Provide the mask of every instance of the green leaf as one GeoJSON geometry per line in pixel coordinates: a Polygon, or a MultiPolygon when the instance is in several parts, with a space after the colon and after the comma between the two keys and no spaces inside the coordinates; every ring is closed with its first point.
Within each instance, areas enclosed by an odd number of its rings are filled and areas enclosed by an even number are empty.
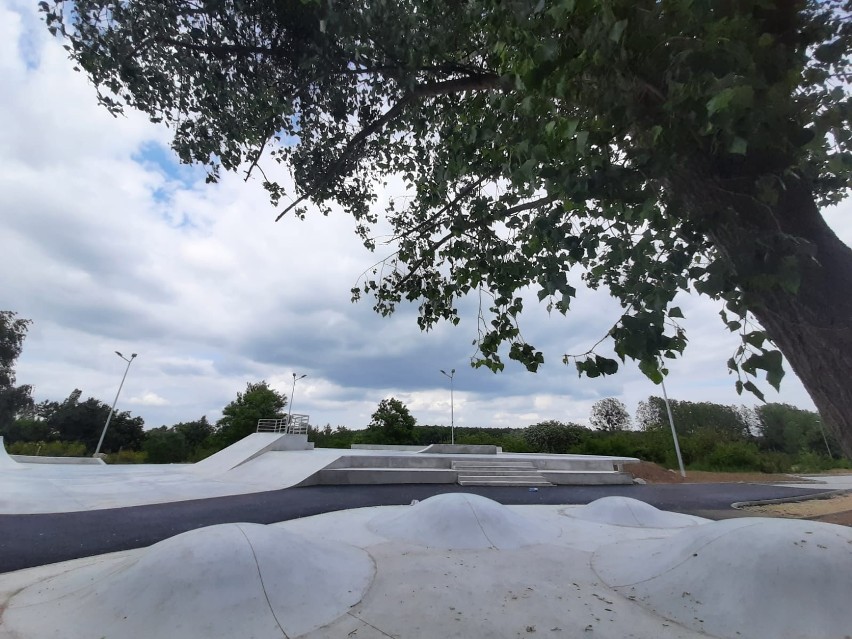
{"type": "Polygon", "coordinates": [[[728,151],[733,154],[745,155],[747,151],[748,145],[747,141],[740,137],[734,137],[730,145],[729,146],[728,151]]]}
{"type": "Polygon", "coordinates": [[[641,372],[655,384],[660,384],[663,380],[663,376],[657,363],[653,360],[640,360],[638,365],[641,372]]]}
{"type": "Polygon", "coordinates": [[[668,311],[668,316],[671,318],[679,318],[683,319],[684,317],[680,308],[678,307],[671,307],[668,311]]]}
{"type": "Polygon", "coordinates": [[[617,22],[613,25],[610,31],[609,35],[609,39],[615,42],[619,41],[628,23],[628,19],[624,19],[617,22]]]}
{"type": "Polygon", "coordinates": [[[582,131],[577,133],[576,140],[577,145],[577,149],[580,154],[584,154],[588,140],[589,135],[589,131],[582,131]]]}
{"type": "Polygon", "coordinates": [[[780,391],[780,383],[785,374],[783,367],[783,360],[781,352],[776,350],[767,353],[766,356],[767,363],[766,372],[766,380],[776,391],[780,391]]]}
{"type": "Polygon", "coordinates": [[[763,394],[751,381],[748,381],[743,384],[744,389],[750,392],[762,401],[765,401],[765,398],[763,394]]]}
{"type": "Polygon", "coordinates": [[[602,375],[611,375],[617,373],[619,366],[617,361],[612,359],[596,356],[595,359],[596,366],[602,375]]]}

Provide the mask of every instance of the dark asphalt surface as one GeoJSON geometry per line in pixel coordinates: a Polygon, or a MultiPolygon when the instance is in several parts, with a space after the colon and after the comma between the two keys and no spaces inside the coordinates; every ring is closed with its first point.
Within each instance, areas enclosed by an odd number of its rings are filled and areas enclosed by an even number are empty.
{"type": "Polygon", "coordinates": [[[584,504],[605,496],[620,495],[642,500],[661,509],[679,512],[722,517],[735,514],[730,507],[734,502],[781,498],[826,492],[822,490],[750,484],[717,484],[566,486],[543,487],[534,493],[523,487],[463,487],[453,484],[412,484],[408,485],[359,485],[292,488],[260,493],[123,508],[52,514],[0,515],[0,573],[78,558],[147,546],[180,533],[210,525],[233,522],[270,523],[339,510],[369,506],[409,504],[413,500],[450,492],[476,493],[507,505],[528,504],[584,504]]]}

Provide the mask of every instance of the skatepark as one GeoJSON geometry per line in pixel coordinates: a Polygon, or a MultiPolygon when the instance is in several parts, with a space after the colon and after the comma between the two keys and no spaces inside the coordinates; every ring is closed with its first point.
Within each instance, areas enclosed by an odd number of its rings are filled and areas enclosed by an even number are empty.
{"type": "MultiPolygon", "coordinates": [[[[700,495],[687,485],[666,487],[634,486],[622,469],[629,458],[556,455],[513,455],[481,450],[315,450],[299,436],[258,433],[197,464],[171,466],[34,463],[0,454],[0,520],[9,549],[14,526],[37,547],[40,534],[82,542],[90,533],[75,532],[74,522],[86,521],[105,538],[140,532],[123,550],[79,553],[79,558],[0,574],[0,637],[450,637],[708,637],[846,638],[852,625],[852,611],[845,602],[852,589],[852,529],[831,524],[751,517],[715,521],[649,506],[662,492],[700,495]],[[147,524],[206,509],[219,514],[145,542],[147,524]],[[285,514],[273,506],[275,500],[295,505],[285,514]]],[[[800,487],[741,485],[730,488],[738,495],[806,495],[821,492],[808,483],[800,487]]]]}

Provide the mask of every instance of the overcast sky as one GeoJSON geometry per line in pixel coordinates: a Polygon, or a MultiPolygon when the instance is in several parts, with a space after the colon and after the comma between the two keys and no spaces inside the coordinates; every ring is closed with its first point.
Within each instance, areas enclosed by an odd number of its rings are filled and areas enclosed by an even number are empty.
{"type": "MultiPolygon", "coordinates": [[[[0,260],[0,308],[34,320],[17,367],[18,383],[33,384],[36,400],[63,400],[75,387],[110,404],[126,366],[113,352],[137,353],[117,407],[143,417],[148,428],[208,416],[212,421],[249,381],[265,380],[290,396],[293,371],[308,376],[297,383],[293,411],[311,415],[311,423],[364,427],[381,399],[395,395],[407,404],[419,423],[450,424],[449,380],[438,371],[455,368],[455,417],[457,426],[524,426],[546,419],[586,422],[592,404],[601,397],[618,396],[633,413],[639,401],[660,392],[629,362],[617,376],[597,380],[579,379],[574,368],[561,363],[561,354],[587,351],[618,318],[618,306],[602,291],[581,296],[568,318],[534,307],[521,321],[525,338],[546,353],[547,364],[535,375],[510,361],[501,374],[470,368],[476,317],[468,312],[457,327],[444,326],[425,335],[416,328],[414,307],[403,308],[391,319],[375,316],[368,301],[350,304],[350,291],[361,273],[388,252],[369,253],[355,237],[353,221],[344,214],[274,221],[275,214],[258,182],[227,174],[218,185],[205,185],[201,169],[176,166],[168,146],[168,133],[134,112],[116,120],[96,104],[94,89],[73,68],[59,42],[51,39],[36,13],[36,1],[0,0],[0,260]]],[[[691,294],[680,300],[690,341],[685,358],[673,363],[667,385],[670,398],[754,405],[755,398],[737,396],[725,363],[737,347],[737,339],[724,331],[716,304],[691,294]]],[[[813,405],[789,367],[779,395],[765,385],[768,399],[812,409],[813,405]]],[[[844,241],[852,243],[849,201],[825,215],[844,241]]]]}

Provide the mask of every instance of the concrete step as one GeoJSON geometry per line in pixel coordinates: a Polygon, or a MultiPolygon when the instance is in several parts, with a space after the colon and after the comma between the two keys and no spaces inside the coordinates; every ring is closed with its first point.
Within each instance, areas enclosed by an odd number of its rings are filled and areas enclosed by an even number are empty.
{"type": "Polygon", "coordinates": [[[497,468],[530,469],[534,470],[535,466],[530,462],[518,461],[514,460],[510,461],[500,461],[485,460],[481,461],[452,461],[452,467],[454,470],[488,468],[497,468]]]}
{"type": "Polygon", "coordinates": [[[466,486],[476,485],[481,486],[548,486],[552,484],[541,475],[532,462],[513,460],[453,460],[452,469],[458,473],[457,481],[459,485],[466,486]]]}
{"type": "Polygon", "coordinates": [[[539,471],[527,469],[521,470],[509,470],[494,468],[484,468],[482,469],[475,469],[457,470],[459,476],[467,475],[488,476],[516,476],[520,477],[529,476],[540,476],[539,471]]]}
{"type": "Polygon", "coordinates": [[[531,487],[548,486],[554,485],[542,479],[530,478],[509,478],[487,477],[469,477],[463,478],[459,477],[458,484],[462,486],[529,486],[531,487]]]}

